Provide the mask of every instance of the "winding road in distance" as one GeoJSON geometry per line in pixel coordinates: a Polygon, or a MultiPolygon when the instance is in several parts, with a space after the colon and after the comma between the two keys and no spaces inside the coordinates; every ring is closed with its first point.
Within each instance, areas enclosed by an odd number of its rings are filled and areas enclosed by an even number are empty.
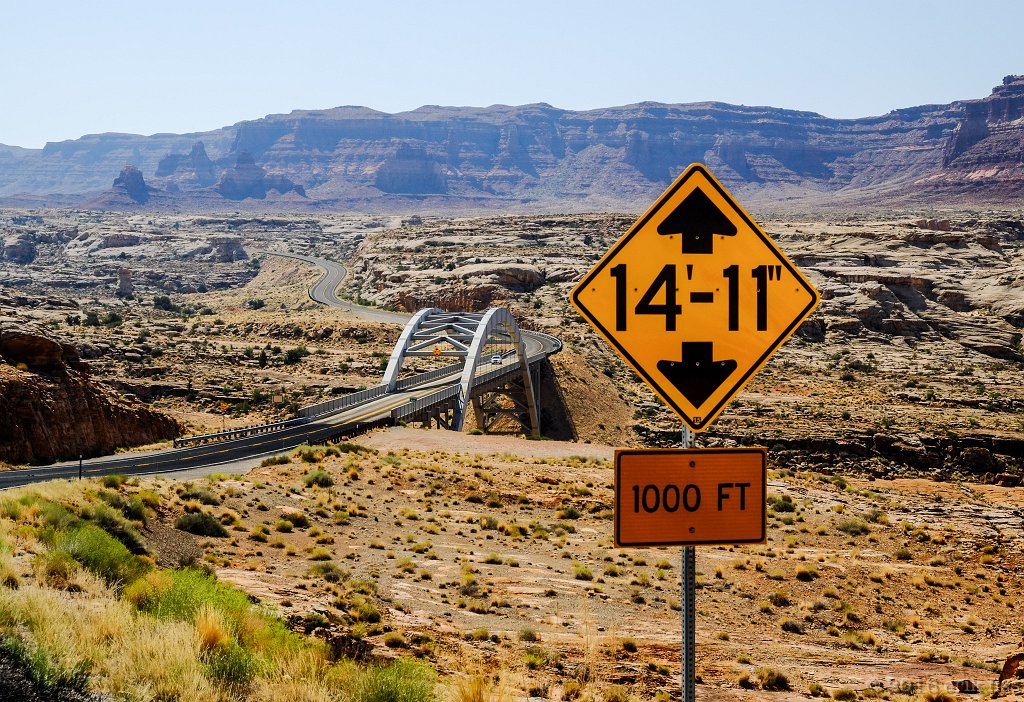
{"type": "Polygon", "coordinates": [[[336,262],[321,258],[298,254],[268,250],[261,253],[299,260],[315,265],[323,271],[321,278],[308,290],[309,297],[313,300],[329,306],[345,310],[365,320],[404,325],[412,315],[366,307],[342,300],[337,295],[337,290],[347,274],[346,267],[336,262]]]}

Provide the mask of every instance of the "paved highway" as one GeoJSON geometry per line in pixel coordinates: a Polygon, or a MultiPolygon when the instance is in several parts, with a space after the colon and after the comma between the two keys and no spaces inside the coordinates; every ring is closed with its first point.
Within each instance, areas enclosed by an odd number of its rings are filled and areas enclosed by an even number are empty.
{"type": "MultiPolygon", "coordinates": [[[[305,443],[320,441],[337,432],[339,426],[368,427],[389,417],[392,409],[435,391],[446,382],[440,381],[410,391],[392,394],[339,413],[318,417],[307,423],[273,432],[186,448],[125,454],[90,459],[83,462],[83,476],[92,477],[117,473],[126,474],[147,474],[179,471],[234,462],[244,458],[258,458],[283,452],[305,443]]],[[[0,472],[0,488],[8,488],[56,478],[73,478],[79,475],[79,461],[72,461],[46,466],[0,472]]]]}
{"type": "Polygon", "coordinates": [[[342,264],[326,259],[285,252],[265,251],[266,254],[300,260],[317,266],[322,272],[320,279],[308,290],[309,297],[316,302],[348,311],[358,317],[371,321],[404,325],[412,315],[366,307],[342,300],[336,296],[337,290],[347,274],[347,270],[342,264]]]}
{"type": "MultiPolygon", "coordinates": [[[[208,444],[185,448],[125,454],[90,459],[81,463],[82,476],[93,477],[117,473],[126,474],[148,474],[183,471],[190,472],[212,466],[239,466],[242,460],[248,468],[262,457],[286,451],[304,443],[319,441],[337,432],[339,426],[349,425],[354,429],[372,425],[389,417],[391,410],[458,380],[461,374],[457,374],[402,392],[393,393],[350,409],[319,417],[307,423],[270,432],[208,444]]],[[[380,322],[405,324],[410,315],[364,307],[340,300],[335,293],[347,272],[344,266],[329,260],[288,253],[266,252],[304,261],[319,267],[325,274],[310,288],[309,295],[315,301],[348,311],[362,318],[380,322]]],[[[0,472],[0,489],[20,486],[46,480],[78,477],[80,468],[78,460],[45,466],[0,472]]],[[[552,337],[523,331],[528,356],[556,351],[559,342],[552,337]]]]}

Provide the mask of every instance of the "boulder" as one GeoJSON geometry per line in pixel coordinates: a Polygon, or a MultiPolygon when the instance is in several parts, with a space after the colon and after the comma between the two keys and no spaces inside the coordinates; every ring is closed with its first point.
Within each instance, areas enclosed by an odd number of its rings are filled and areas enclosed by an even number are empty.
{"type": "Polygon", "coordinates": [[[23,364],[29,368],[40,370],[53,370],[65,364],[76,366],[81,362],[75,346],[57,339],[40,326],[12,318],[0,318],[0,354],[12,365],[23,364]]]}
{"type": "Polygon", "coordinates": [[[3,259],[14,263],[23,264],[27,264],[33,262],[37,254],[37,251],[33,236],[27,233],[21,233],[4,238],[2,247],[3,259]]]}
{"type": "Polygon", "coordinates": [[[218,237],[211,237],[208,241],[213,253],[214,260],[220,262],[232,262],[238,260],[247,260],[249,257],[242,245],[242,241],[240,237],[230,236],[222,236],[218,237]]]}

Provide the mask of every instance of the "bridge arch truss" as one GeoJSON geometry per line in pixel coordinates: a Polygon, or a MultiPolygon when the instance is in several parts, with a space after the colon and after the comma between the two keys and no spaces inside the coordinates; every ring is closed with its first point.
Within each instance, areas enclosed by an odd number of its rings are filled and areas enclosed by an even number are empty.
{"type": "Polygon", "coordinates": [[[450,373],[462,369],[457,393],[449,398],[445,421],[438,424],[461,432],[470,406],[475,411],[477,423],[484,431],[492,428],[503,418],[514,420],[528,433],[539,434],[540,430],[535,391],[522,334],[512,314],[506,308],[496,307],[478,313],[448,312],[435,308],[420,309],[407,323],[390,357],[382,382],[389,394],[401,386],[400,374],[407,358],[421,356],[457,358],[455,363],[446,367],[450,373]]]}

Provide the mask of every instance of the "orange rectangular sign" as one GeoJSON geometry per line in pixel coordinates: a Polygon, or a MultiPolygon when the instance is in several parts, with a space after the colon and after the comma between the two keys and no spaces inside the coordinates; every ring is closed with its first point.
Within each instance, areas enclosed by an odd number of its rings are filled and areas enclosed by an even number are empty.
{"type": "Polygon", "coordinates": [[[618,449],[615,454],[615,542],[618,547],[682,546],[763,543],[766,538],[766,451],[762,448],[734,449],[618,449]]]}

